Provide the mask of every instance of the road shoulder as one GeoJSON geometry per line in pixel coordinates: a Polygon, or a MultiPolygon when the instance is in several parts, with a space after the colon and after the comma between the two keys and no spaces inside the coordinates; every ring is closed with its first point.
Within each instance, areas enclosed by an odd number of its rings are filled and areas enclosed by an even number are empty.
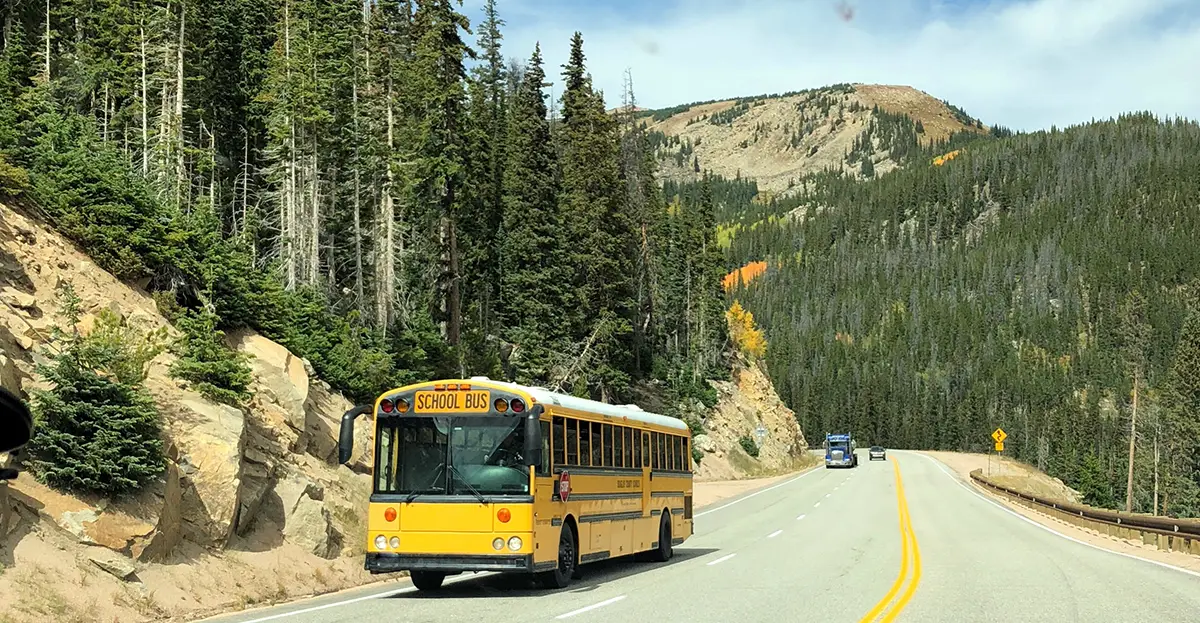
{"type": "Polygon", "coordinates": [[[1138,541],[1125,540],[1074,525],[1014,503],[1001,495],[976,484],[969,477],[969,465],[962,461],[952,460],[955,453],[926,451],[919,453],[937,462],[947,472],[972,491],[1000,504],[1006,509],[1059,535],[1111,552],[1190,571],[1200,574],[1200,557],[1180,552],[1159,551],[1155,546],[1145,545],[1138,541]]]}

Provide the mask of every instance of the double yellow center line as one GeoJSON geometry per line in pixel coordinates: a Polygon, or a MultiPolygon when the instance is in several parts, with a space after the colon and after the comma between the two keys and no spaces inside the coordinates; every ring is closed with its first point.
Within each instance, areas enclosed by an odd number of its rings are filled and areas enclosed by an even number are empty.
{"type": "Polygon", "coordinates": [[[901,537],[902,557],[900,572],[887,594],[861,619],[859,623],[872,623],[878,620],[884,623],[892,622],[908,604],[919,583],[921,575],[921,567],[919,546],[912,527],[900,469],[896,459],[891,457],[890,461],[894,467],[898,506],[899,525],[901,537]],[[909,580],[905,588],[905,579],[909,580]]]}

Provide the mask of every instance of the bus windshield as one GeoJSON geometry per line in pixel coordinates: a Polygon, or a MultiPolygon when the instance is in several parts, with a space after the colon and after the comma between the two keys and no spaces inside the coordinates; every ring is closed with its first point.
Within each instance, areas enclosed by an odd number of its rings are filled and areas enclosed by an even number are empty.
{"type": "Polygon", "coordinates": [[[375,461],[375,492],[384,494],[485,495],[529,495],[529,467],[523,455],[525,447],[525,428],[521,419],[480,416],[430,417],[410,416],[380,422],[377,433],[375,461]]]}

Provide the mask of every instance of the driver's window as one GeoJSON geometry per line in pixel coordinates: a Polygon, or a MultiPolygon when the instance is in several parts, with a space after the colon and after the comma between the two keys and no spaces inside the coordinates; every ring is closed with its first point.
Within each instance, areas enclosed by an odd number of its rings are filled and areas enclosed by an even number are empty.
{"type": "Polygon", "coordinates": [[[546,421],[540,421],[541,441],[541,457],[537,472],[537,476],[549,476],[551,473],[551,429],[550,422],[546,421]]]}

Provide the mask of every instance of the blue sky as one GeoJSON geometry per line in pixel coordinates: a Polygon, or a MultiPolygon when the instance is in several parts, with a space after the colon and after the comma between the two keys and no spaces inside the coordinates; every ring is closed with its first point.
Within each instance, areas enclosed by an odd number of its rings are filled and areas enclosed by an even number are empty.
{"type": "MultiPolygon", "coordinates": [[[[631,69],[639,106],[655,108],[702,100],[796,90],[840,82],[908,84],[955,104],[988,123],[1028,130],[1069,125],[1133,110],[1150,110],[1162,116],[1182,115],[1200,120],[1200,0],[844,0],[855,9],[853,20],[843,21],[838,14],[839,0],[497,0],[505,24],[505,56],[526,58],[540,40],[551,80],[557,80],[573,31],[582,31],[589,70],[611,106],[620,104],[624,70],[631,69]]],[[[482,0],[465,0],[463,9],[475,24],[480,20],[482,0]]]]}

